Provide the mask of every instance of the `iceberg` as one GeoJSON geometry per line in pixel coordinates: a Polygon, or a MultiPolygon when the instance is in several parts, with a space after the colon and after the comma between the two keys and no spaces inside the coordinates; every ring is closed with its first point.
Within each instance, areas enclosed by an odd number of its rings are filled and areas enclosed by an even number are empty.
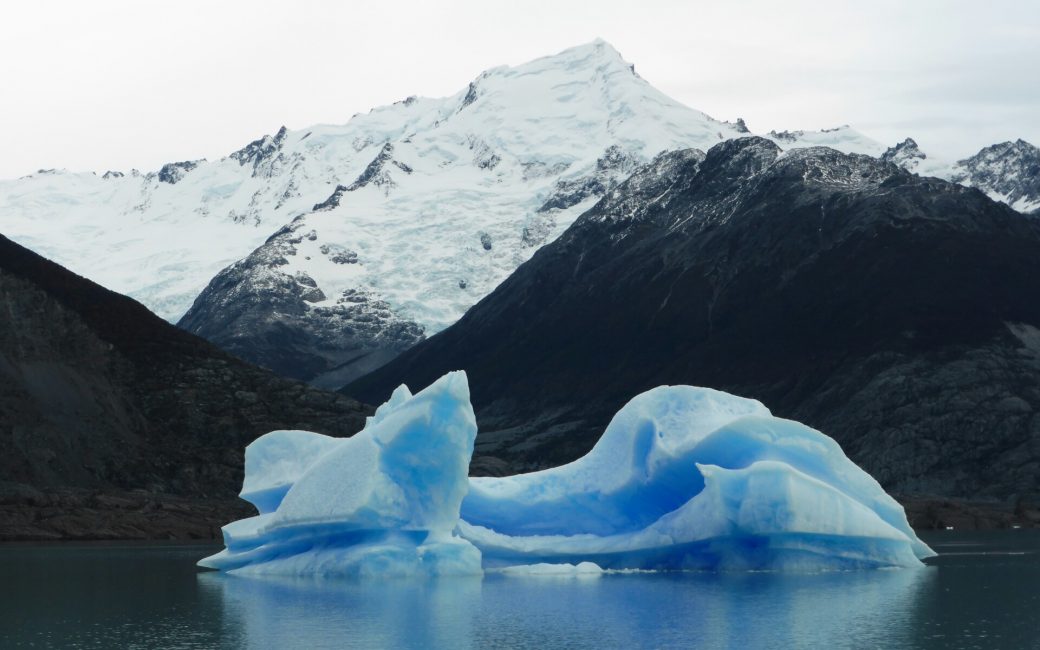
{"type": "Polygon", "coordinates": [[[875,480],[846,457],[835,440],[800,423],[775,417],[759,402],[706,388],[664,385],[636,396],[616,414],[590,453],[564,466],[515,476],[466,478],[477,429],[464,372],[447,374],[414,396],[402,385],[353,438],[338,439],[302,431],[273,431],[246,448],[246,472],[241,497],[256,505],[259,515],[224,526],[225,550],[200,562],[203,567],[252,574],[373,576],[473,574],[489,568],[509,574],[574,572],[574,566],[602,570],[814,570],[918,566],[933,553],[912,531],[902,508],[875,480]]]}
{"type": "Polygon", "coordinates": [[[367,420],[365,428],[351,438],[338,439],[302,431],[276,431],[258,438],[246,448],[245,476],[241,497],[257,506],[258,516],[231,523],[222,529],[226,549],[199,562],[200,566],[242,574],[373,576],[396,576],[482,573],[480,552],[471,543],[455,535],[461,502],[468,489],[467,473],[477,429],[464,373],[450,373],[414,396],[403,386],[367,420]]]}

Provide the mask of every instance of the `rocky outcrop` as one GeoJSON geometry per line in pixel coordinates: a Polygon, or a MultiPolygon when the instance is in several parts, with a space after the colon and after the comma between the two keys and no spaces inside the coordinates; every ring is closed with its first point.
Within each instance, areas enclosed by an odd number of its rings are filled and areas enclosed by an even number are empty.
{"type": "Polygon", "coordinates": [[[597,159],[595,168],[589,175],[578,178],[558,180],[550,195],[538,209],[540,213],[556,210],[564,210],[593,197],[600,197],[614,187],[638,165],[638,159],[627,153],[617,145],[612,145],[597,159]]]}
{"type": "Polygon", "coordinates": [[[781,150],[762,138],[744,138],[715,145],[704,157],[693,151],[664,154],[617,187],[454,324],[343,391],[376,402],[402,381],[418,390],[447,370],[466,369],[480,426],[475,464],[495,472],[525,470],[566,462],[588,451],[612,414],[632,396],[657,384],[701,384],[760,399],[778,415],[803,421],[835,437],[851,457],[892,492],[1034,504],[1040,495],[1040,282],[1040,224],[973,189],[912,174],[877,159],[820,148],[781,150]]]}
{"type": "Polygon", "coordinates": [[[289,131],[283,125],[274,136],[265,135],[259,139],[254,140],[248,145],[229,155],[228,157],[238,161],[240,165],[252,164],[254,170],[266,161],[277,155],[285,141],[285,137],[289,131]]]}
{"type": "Polygon", "coordinates": [[[194,161],[184,161],[165,164],[158,173],[158,178],[159,182],[165,183],[173,185],[180,181],[186,174],[197,167],[201,163],[205,160],[196,160],[194,161]]]}
{"type": "Polygon", "coordinates": [[[381,188],[386,193],[397,186],[390,173],[390,164],[408,175],[413,171],[409,166],[393,159],[394,148],[392,143],[386,142],[377,155],[362,172],[353,183],[346,187],[344,191],[354,191],[370,185],[381,188]]]}

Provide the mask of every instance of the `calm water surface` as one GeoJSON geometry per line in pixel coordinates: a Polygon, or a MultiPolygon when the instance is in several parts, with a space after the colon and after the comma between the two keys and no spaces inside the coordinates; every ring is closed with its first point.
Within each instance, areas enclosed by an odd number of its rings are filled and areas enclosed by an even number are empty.
{"type": "Polygon", "coordinates": [[[925,538],[941,555],[924,569],[790,575],[778,574],[635,574],[583,579],[487,576],[483,579],[396,580],[364,582],[260,580],[197,572],[193,562],[216,549],[202,546],[88,546],[82,545],[0,546],[0,648],[496,648],[860,648],[1040,648],[1040,530],[985,533],[940,533],[925,538]]]}

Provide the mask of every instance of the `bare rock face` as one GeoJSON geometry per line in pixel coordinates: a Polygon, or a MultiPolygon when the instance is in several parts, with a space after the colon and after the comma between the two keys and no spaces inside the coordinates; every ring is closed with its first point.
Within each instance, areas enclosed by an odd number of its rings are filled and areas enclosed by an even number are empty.
{"type": "Polygon", "coordinates": [[[878,159],[819,147],[782,152],[773,142],[753,137],[719,143],[704,155],[694,151],[666,153],[633,174],[448,329],[420,343],[384,367],[342,389],[346,394],[376,403],[401,381],[418,390],[447,370],[466,369],[481,430],[475,446],[481,472],[498,473],[545,467],[575,459],[591,447],[613,413],[634,395],[661,383],[708,386],[761,400],[777,414],[810,424],[837,439],[851,458],[896,493],[1028,504],[1040,503],[1040,282],[1040,223],[976,191],[943,180],[918,176],[878,159]]]}
{"type": "MultiPolygon", "coordinates": [[[[4,309],[4,325],[0,330],[0,502],[8,526],[0,528],[0,538],[89,537],[121,536],[90,529],[91,517],[77,517],[78,510],[106,511],[104,495],[132,494],[131,505],[111,505],[128,516],[144,508],[163,510],[157,504],[179,502],[183,507],[176,516],[138,517],[134,536],[173,535],[198,536],[231,509],[242,478],[242,449],[254,438],[271,430],[300,428],[346,436],[361,428],[367,409],[354,400],[282,378],[233,358],[214,346],[163,321],[135,301],[97,286],[0,236],[0,302],[4,309]],[[49,529],[30,513],[46,508],[58,528],[49,529]],[[197,512],[183,503],[201,503],[197,512]]],[[[110,514],[93,521],[111,520],[109,528],[123,530],[120,518],[110,514]]]]}
{"type": "Polygon", "coordinates": [[[158,181],[172,185],[180,181],[189,172],[197,167],[200,163],[205,161],[198,160],[194,161],[184,161],[165,164],[158,173],[158,181]]]}
{"type": "Polygon", "coordinates": [[[263,168],[280,155],[288,132],[286,127],[282,126],[274,136],[267,135],[250,143],[243,148],[233,153],[228,157],[238,161],[241,166],[252,165],[254,171],[252,175],[256,176],[263,173],[263,168]]]}

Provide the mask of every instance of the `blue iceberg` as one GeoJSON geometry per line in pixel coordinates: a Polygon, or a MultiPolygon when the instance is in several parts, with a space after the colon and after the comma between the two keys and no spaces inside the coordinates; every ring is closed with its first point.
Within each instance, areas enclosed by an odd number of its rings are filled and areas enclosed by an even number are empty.
{"type": "Polygon", "coordinates": [[[231,523],[222,529],[226,550],[200,561],[200,566],[247,574],[370,576],[395,576],[482,573],[480,550],[455,534],[461,502],[468,489],[467,473],[477,429],[464,372],[448,374],[414,397],[403,385],[368,420],[364,429],[350,438],[338,439],[303,431],[276,431],[261,437],[247,447],[244,484],[240,496],[257,506],[258,516],[231,523]]]}
{"type": "Polygon", "coordinates": [[[201,561],[199,565],[236,573],[359,576],[469,574],[492,568],[593,563],[605,570],[809,570],[916,566],[934,553],[914,535],[900,506],[829,437],[799,423],[774,417],[762,403],[705,388],[664,385],[635,397],[617,413],[594,448],[585,457],[556,468],[508,477],[466,479],[477,429],[464,373],[455,371],[414,396],[402,385],[353,438],[337,439],[301,431],[275,431],[256,440],[246,449],[246,474],[241,496],[255,505],[260,515],[224,526],[225,550],[201,561]]]}

